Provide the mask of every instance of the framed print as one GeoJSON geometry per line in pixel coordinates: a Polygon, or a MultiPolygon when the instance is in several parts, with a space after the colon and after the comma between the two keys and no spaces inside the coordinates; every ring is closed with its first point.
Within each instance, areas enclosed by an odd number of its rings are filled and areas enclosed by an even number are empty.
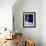
{"type": "Polygon", "coordinates": [[[36,27],[36,13],[34,12],[24,12],[23,15],[23,27],[32,27],[30,28],[36,27]]]}

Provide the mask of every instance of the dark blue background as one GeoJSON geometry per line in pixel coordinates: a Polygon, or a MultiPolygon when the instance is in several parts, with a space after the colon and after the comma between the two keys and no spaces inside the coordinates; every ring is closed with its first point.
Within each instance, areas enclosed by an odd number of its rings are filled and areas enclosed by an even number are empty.
{"type": "Polygon", "coordinates": [[[31,14],[25,14],[25,21],[33,23],[33,15],[31,14]]]}

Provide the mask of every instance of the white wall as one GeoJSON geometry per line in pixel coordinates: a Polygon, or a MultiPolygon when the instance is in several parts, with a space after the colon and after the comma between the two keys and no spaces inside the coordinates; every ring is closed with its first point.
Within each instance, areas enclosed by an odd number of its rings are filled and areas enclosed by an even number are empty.
{"type": "MultiPolygon", "coordinates": [[[[0,0],[0,32],[1,34],[0,34],[0,38],[5,38],[5,36],[8,36],[9,35],[10,36],[10,32],[9,31],[5,32],[5,31],[3,31],[4,29],[3,30],[1,29],[2,26],[3,28],[5,27],[8,28],[10,30],[12,29],[12,26],[13,26],[12,23],[14,22],[12,21],[12,15],[14,15],[12,14],[12,7],[16,1],[16,0],[0,0]],[[3,32],[2,31],[3,31],[3,32]],[[1,32],[2,32],[2,33],[1,32]]],[[[9,37],[6,37],[9,38],[9,37]]]]}
{"type": "Polygon", "coordinates": [[[17,0],[0,0],[0,27],[8,27],[6,28],[12,29],[12,7],[16,1],[17,0]]]}
{"type": "Polygon", "coordinates": [[[29,39],[33,40],[35,42],[36,46],[41,46],[41,31],[42,33],[41,29],[41,25],[40,27],[41,22],[40,17],[41,19],[41,1],[39,0],[18,0],[19,3],[15,3],[14,7],[13,5],[13,10],[15,22],[14,21],[15,25],[15,29],[19,31],[17,32],[22,32],[23,33],[23,37],[29,39]],[[36,27],[34,28],[23,28],[23,12],[36,12],[36,27]],[[22,2],[21,3],[21,1],[22,1],[22,2]]]}
{"type": "Polygon", "coordinates": [[[40,29],[41,33],[41,34],[42,46],[46,46],[46,0],[42,0],[41,3],[41,12],[40,19],[41,17],[40,21],[41,20],[40,24],[41,22],[41,31],[40,29]]]}

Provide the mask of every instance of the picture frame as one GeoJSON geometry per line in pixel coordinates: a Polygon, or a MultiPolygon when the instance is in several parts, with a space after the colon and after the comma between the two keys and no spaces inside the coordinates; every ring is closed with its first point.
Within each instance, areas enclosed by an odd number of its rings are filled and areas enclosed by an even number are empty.
{"type": "Polygon", "coordinates": [[[36,27],[36,12],[23,12],[23,27],[29,28],[33,28],[36,27]]]}

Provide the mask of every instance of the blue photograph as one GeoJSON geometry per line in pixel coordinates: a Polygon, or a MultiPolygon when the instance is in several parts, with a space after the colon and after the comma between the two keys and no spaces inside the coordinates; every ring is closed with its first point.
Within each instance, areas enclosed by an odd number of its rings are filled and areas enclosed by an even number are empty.
{"type": "Polygon", "coordinates": [[[23,26],[26,27],[35,27],[36,25],[36,13],[34,12],[24,12],[23,15],[23,26]]]}
{"type": "Polygon", "coordinates": [[[31,14],[27,15],[26,13],[25,17],[25,21],[30,22],[28,23],[33,23],[33,15],[31,14]]]}

